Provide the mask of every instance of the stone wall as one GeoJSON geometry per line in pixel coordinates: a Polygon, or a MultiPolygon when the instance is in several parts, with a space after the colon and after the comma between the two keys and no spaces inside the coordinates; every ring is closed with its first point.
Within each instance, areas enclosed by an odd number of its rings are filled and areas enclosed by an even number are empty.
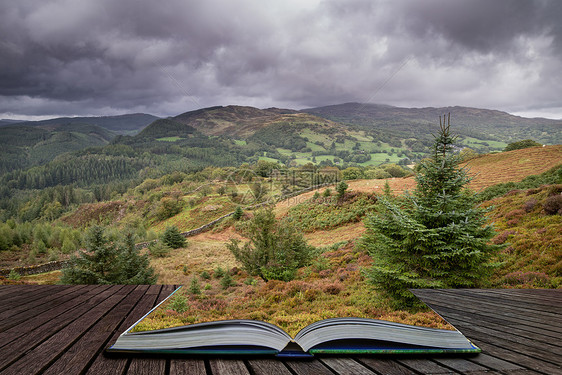
{"type": "MultiPolygon", "coordinates": [[[[30,275],[42,273],[49,272],[62,269],[67,265],[68,261],[53,261],[48,263],[37,265],[17,267],[13,268],[15,272],[22,276],[26,275],[30,275]]],[[[8,276],[12,269],[0,269],[0,276],[8,276]]]]}
{"type": "MultiPolygon", "coordinates": [[[[17,267],[13,269],[17,273],[22,276],[49,272],[62,269],[68,264],[68,261],[54,261],[47,263],[33,266],[21,267],[17,267]]],[[[277,202],[297,196],[303,193],[327,186],[333,185],[335,183],[326,183],[320,185],[312,186],[286,195],[280,198],[275,202],[264,202],[245,208],[248,209],[255,209],[269,204],[273,204],[277,202]]],[[[216,224],[226,218],[232,216],[235,212],[231,212],[220,217],[198,228],[181,233],[182,236],[186,237],[194,236],[211,228],[216,224]]],[[[143,242],[135,244],[135,249],[139,250],[147,247],[152,243],[159,241],[154,239],[153,241],[143,242]]],[[[6,276],[10,273],[11,269],[0,269],[0,276],[6,276]]]]}

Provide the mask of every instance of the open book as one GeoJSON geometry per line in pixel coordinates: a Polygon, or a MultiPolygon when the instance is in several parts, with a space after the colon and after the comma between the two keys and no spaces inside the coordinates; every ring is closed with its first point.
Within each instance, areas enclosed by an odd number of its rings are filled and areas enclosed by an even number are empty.
{"type": "Polygon", "coordinates": [[[480,349],[474,345],[457,330],[438,329],[364,318],[334,318],[322,320],[309,325],[298,332],[294,338],[280,328],[267,322],[243,319],[218,321],[192,324],[176,327],[134,332],[134,327],[159,306],[157,306],[123,333],[107,351],[115,353],[126,353],[211,354],[221,355],[230,354],[258,354],[284,356],[308,356],[316,354],[359,354],[440,353],[480,353],[480,349]]]}

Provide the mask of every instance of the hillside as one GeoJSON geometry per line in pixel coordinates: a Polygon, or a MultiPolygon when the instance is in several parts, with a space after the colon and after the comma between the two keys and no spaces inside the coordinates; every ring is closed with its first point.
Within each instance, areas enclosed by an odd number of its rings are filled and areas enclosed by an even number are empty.
{"type": "Polygon", "coordinates": [[[390,131],[394,135],[401,138],[414,137],[418,139],[428,137],[433,133],[439,117],[445,114],[451,113],[451,122],[455,132],[464,138],[464,144],[472,147],[486,142],[494,148],[493,142],[503,142],[507,143],[530,138],[544,144],[562,144],[562,120],[554,120],[539,118],[525,118],[509,114],[501,111],[457,106],[436,108],[406,108],[375,104],[346,103],[335,105],[305,109],[301,111],[344,123],[359,125],[367,129],[382,131],[390,131]],[[469,141],[473,141],[474,145],[470,146],[469,141]]]}
{"type": "Polygon", "coordinates": [[[61,124],[53,128],[39,127],[23,125],[15,125],[2,127],[0,131],[0,174],[16,169],[22,169],[47,163],[63,153],[81,150],[88,147],[107,145],[116,134],[106,129],[92,124],[70,123],[72,124],[61,124]]]}
{"type": "Polygon", "coordinates": [[[120,134],[135,134],[154,121],[159,118],[152,115],[139,113],[128,114],[113,116],[85,117],[66,117],[56,118],[38,121],[25,121],[1,120],[10,123],[10,125],[39,127],[52,130],[62,126],[73,124],[84,124],[95,125],[120,134]]]}
{"type": "Polygon", "coordinates": [[[209,135],[225,135],[239,139],[245,138],[268,125],[285,121],[294,122],[300,119],[304,122],[313,116],[304,115],[304,116],[293,110],[273,108],[265,109],[261,109],[245,106],[237,106],[231,105],[226,107],[221,106],[206,108],[188,112],[175,116],[173,119],[178,122],[192,126],[203,133],[209,135]]]}

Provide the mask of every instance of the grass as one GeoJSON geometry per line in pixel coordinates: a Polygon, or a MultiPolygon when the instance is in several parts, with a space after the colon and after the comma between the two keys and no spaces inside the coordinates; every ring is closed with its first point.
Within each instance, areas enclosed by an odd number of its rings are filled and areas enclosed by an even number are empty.
{"type": "Polygon", "coordinates": [[[174,142],[175,142],[182,139],[181,137],[175,136],[173,137],[164,137],[156,139],[157,141],[174,142]]]}
{"type": "Polygon", "coordinates": [[[499,244],[504,244],[505,248],[497,257],[496,261],[503,263],[494,275],[492,281],[495,286],[526,287],[562,287],[562,215],[547,215],[544,211],[543,207],[549,195],[562,193],[562,185],[552,185],[523,191],[514,191],[503,196],[487,202],[483,205],[495,207],[490,213],[490,217],[494,224],[498,233],[492,242],[499,244]]]}
{"type": "Polygon", "coordinates": [[[470,160],[466,164],[469,168],[471,174],[475,176],[470,185],[471,188],[477,191],[498,184],[512,181],[517,182],[530,175],[534,175],[542,173],[559,164],[562,159],[562,145],[556,145],[554,146],[536,147],[493,154],[489,154],[470,160]]]}
{"type": "Polygon", "coordinates": [[[344,224],[358,222],[368,213],[373,211],[376,203],[376,196],[364,193],[353,192],[346,194],[343,200],[339,200],[335,195],[327,198],[323,197],[316,199],[312,198],[296,206],[289,209],[288,218],[300,229],[304,232],[310,232],[316,230],[323,230],[331,228],[336,228],[344,224]]]}

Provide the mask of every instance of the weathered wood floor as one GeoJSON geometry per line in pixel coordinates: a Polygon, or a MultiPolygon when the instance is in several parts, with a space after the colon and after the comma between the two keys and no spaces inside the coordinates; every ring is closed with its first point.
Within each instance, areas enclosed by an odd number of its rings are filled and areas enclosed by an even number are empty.
{"type": "Polygon", "coordinates": [[[5,374],[225,374],[271,375],[296,374],[491,374],[562,374],[562,290],[417,290],[417,295],[484,350],[482,354],[472,357],[332,357],[301,361],[282,361],[274,359],[174,358],[105,358],[103,351],[116,337],[172,291],[173,286],[0,286],[0,373],[5,374]]]}

